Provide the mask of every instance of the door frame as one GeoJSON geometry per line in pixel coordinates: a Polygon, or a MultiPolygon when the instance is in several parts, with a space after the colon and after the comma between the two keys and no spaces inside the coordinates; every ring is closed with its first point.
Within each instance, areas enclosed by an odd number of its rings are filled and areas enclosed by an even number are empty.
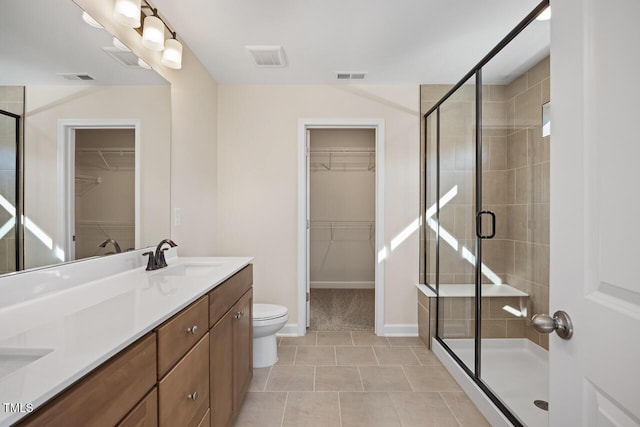
{"type": "Polygon", "coordinates": [[[307,285],[307,272],[309,267],[307,261],[307,254],[309,249],[307,237],[307,202],[309,195],[307,189],[308,170],[307,165],[307,130],[316,129],[373,129],[375,133],[376,158],[375,163],[375,254],[376,258],[375,267],[375,334],[384,335],[384,267],[386,251],[384,239],[385,149],[385,119],[370,119],[356,118],[350,119],[328,118],[305,118],[298,121],[298,314],[297,335],[302,336],[306,335],[307,303],[306,299],[307,285]]]}
{"type": "Polygon", "coordinates": [[[75,129],[134,129],[135,147],[135,155],[134,190],[135,198],[134,205],[135,245],[136,249],[141,246],[142,225],[141,220],[141,140],[140,136],[141,126],[140,120],[136,119],[59,119],[58,124],[57,162],[58,178],[58,192],[61,196],[62,202],[58,204],[58,233],[61,249],[63,253],[58,256],[63,262],[75,260],[75,246],[71,237],[75,227],[75,129]]]}

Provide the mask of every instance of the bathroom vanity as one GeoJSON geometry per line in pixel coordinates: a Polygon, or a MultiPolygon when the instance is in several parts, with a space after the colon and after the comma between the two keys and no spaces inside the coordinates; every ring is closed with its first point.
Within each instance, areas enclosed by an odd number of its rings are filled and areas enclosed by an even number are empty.
{"type": "MultiPolygon", "coordinates": [[[[16,326],[22,313],[23,318],[40,310],[52,313],[51,322],[33,321],[15,336],[5,338],[8,332],[3,322],[0,331],[0,367],[5,373],[0,379],[0,401],[18,404],[17,411],[0,411],[0,426],[18,425],[23,426],[115,425],[122,426],[229,426],[235,419],[249,386],[252,375],[252,258],[172,258],[168,259],[169,267],[151,273],[140,267],[0,309],[0,321],[12,319],[6,326],[16,326]]],[[[75,264],[83,268],[92,261],[75,264]]],[[[95,260],[103,264],[109,260],[95,260]]]]}

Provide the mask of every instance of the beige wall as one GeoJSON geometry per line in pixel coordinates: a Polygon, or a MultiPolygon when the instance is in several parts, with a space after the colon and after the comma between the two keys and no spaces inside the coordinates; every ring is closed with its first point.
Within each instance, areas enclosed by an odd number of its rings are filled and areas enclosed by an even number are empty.
{"type": "MultiPolygon", "coordinates": [[[[217,156],[217,84],[184,42],[182,70],[171,70],[160,63],[161,54],[141,47],[141,37],[136,31],[113,22],[113,0],[73,0],[149,64],[161,75],[171,83],[171,170],[164,171],[171,181],[170,188],[171,197],[170,205],[162,207],[163,212],[171,209],[172,219],[176,208],[181,209],[181,226],[172,221],[170,236],[179,246],[181,255],[194,256],[206,256],[218,253],[218,240],[215,229],[217,210],[217,176],[216,172],[217,156]]],[[[169,192],[169,188],[161,186],[158,191],[169,192]]]]}
{"type": "MultiPolygon", "coordinates": [[[[297,260],[298,122],[299,118],[380,118],[385,120],[386,132],[385,193],[385,244],[389,247],[391,240],[413,222],[418,214],[419,182],[419,86],[283,85],[220,85],[219,90],[218,176],[219,182],[219,239],[223,255],[255,255],[254,276],[255,301],[286,305],[289,310],[289,323],[299,322],[298,305],[297,260]]],[[[417,231],[402,243],[385,259],[385,324],[418,324],[415,309],[415,285],[418,278],[417,231]]]]}
{"type": "Polygon", "coordinates": [[[349,288],[354,287],[374,287],[375,259],[375,169],[369,169],[371,165],[375,166],[375,155],[363,154],[341,154],[342,150],[375,150],[375,131],[370,129],[312,129],[310,133],[311,165],[310,178],[310,275],[311,287],[349,288]],[[326,154],[326,150],[333,150],[333,154],[326,154]]]}
{"type": "Polygon", "coordinates": [[[63,199],[58,190],[59,173],[57,156],[58,142],[58,121],[62,119],[136,119],[140,121],[141,165],[141,212],[142,246],[155,244],[160,237],[168,235],[170,222],[168,207],[171,199],[168,191],[156,191],[157,188],[169,188],[170,180],[167,172],[170,168],[170,92],[168,86],[32,86],[26,88],[25,107],[25,166],[25,215],[53,239],[53,250],[49,249],[32,233],[25,229],[24,249],[25,253],[25,267],[30,268],[59,262],[55,255],[56,246],[62,247],[62,237],[58,233],[58,207],[63,199]]]}

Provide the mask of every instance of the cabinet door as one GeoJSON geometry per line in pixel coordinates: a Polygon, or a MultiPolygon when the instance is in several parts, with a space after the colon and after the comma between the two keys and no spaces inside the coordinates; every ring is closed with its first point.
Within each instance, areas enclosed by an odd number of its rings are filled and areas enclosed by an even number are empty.
{"type": "Polygon", "coordinates": [[[209,352],[210,344],[208,332],[189,352],[161,381],[158,389],[159,427],[194,427],[199,425],[200,421],[209,408],[209,352]]]}
{"type": "Polygon", "coordinates": [[[253,372],[252,335],[252,290],[250,289],[241,297],[232,310],[235,311],[233,333],[233,353],[234,357],[233,376],[233,390],[234,412],[238,411],[250,384],[253,372]]]}
{"type": "Polygon", "coordinates": [[[157,388],[154,387],[150,393],[118,424],[118,427],[158,427],[158,415],[157,392],[157,388]]]}
{"type": "Polygon", "coordinates": [[[210,391],[211,425],[214,427],[224,427],[230,424],[233,408],[232,392],[233,388],[233,328],[235,320],[234,316],[235,313],[233,309],[225,313],[210,331],[210,391]]]}

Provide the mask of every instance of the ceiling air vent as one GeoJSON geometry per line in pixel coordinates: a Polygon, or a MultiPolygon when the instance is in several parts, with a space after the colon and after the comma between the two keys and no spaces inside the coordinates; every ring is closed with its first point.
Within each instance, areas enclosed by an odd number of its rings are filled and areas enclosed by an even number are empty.
{"type": "Polygon", "coordinates": [[[66,80],[75,81],[91,81],[95,79],[89,75],[85,73],[59,73],[57,74],[66,80]]]}
{"type": "Polygon", "coordinates": [[[335,77],[339,80],[364,80],[366,76],[367,72],[337,72],[335,77]]]}
{"type": "Polygon", "coordinates": [[[251,57],[254,63],[258,67],[282,67],[286,66],[286,61],[283,46],[245,46],[251,57]]]}
{"type": "Polygon", "coordinates": [[[141,68],[138,64],[138,58],[135,54],[130,51],[124,51],[115,47],[109,46],[101,48],[106,53],[119,63],[125,67],[130,68],[141,68]]]}

